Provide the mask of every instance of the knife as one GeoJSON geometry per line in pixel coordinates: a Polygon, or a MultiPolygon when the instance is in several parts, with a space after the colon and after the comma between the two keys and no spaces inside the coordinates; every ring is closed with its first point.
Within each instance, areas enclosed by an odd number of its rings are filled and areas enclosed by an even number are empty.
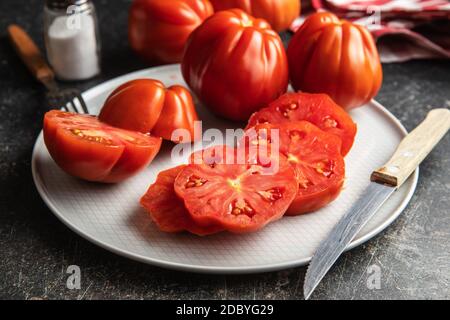
{"type": "Polygon", "coordinates": [[[307,271],[304,284],[304,297],[308,300],[315,289],[328,271],[363,227],[383,204],[407,179],[416,169],[424,159],[444,136],[450,128],[450,109],[435,109],[430,111],[425,120],[414,130],[404,138],[390,160],[383,166],[372,173],[369,185],[362,193],[354,204],[320,244],[312,259],[307,271]]]}

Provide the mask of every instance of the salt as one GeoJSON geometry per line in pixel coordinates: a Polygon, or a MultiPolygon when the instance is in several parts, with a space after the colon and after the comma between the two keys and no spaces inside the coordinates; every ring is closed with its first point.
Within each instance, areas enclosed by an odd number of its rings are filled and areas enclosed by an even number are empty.
{"type": "Polygon", "coordinates": [[[96,28],[96,23],[94,16],[87,14],[78,14],[76,24],[73,23],[73,17],[65,15],[56,17],[51,23],[47,32],[47,53],[49,62],[53,68],[57,77],[63,80],[82,80],[91,78],[100,73],[100,66],[96,28]]]}

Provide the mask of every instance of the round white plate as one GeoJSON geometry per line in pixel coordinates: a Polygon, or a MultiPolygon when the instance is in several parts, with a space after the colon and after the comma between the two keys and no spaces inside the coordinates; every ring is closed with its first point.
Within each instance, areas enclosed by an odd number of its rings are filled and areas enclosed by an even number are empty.
{"type": "MultiPolygon", "coordinates": [[[[167,234],[159,231],[139,204],[139,200],[160,171],[178,165],[171,160],[171,145],[167,143],[153,163],[141,174],[123,183],[115,185],[104,185],[85,182],[72,178],[60,170],[48,154],[41,134],[36,141],[32,161],[32,168],[35,184],[42,198],[57,217],[71,229],[88,240],[106,249],[123,256],[153,265],[180,270],[209,273],[244,273],[265,272],[303,265],[309,262],[319,243],[342,216],[368,184],[370,173],[389,159],[406,132],[398,120],[377,102],[374,101],[350,113],[358,125],[358,133],[354,147],[346,159],[347,175],[345,187],[339,198],[329,206],[315,213],[296,217],[286,217],[253,234],[239,235],[225,233],[203,238],[188,234],[167,234]]],[[[166,85],[179,84],[185,85],[178,64],[144,70],[119,77],[88,90],[83,95],[92,114],[97,114],[107,96],[114,88],[128,80],[139,78],[154,78],[163,81],[166,85]]],[[[350,245],[350,249],[368,240],[380,232],[395,220],[411,199],[417,183],[418,171],[386,202],[350,245]]],[[[198,104],[199,113],[205,128],[235,128],[236,124],[219,120],[198,104]]]]}

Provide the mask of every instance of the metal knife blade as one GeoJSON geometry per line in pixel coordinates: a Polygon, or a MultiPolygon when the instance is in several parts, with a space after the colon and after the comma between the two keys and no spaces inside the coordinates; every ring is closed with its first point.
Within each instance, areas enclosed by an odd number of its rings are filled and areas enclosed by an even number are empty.
{"type": "Polygon", "coordinates": [[[305,299],[308,299],[317,286],[348,245],[363,227],[388,198],[392,195],[396,188],[372,182],[364,191],[355,203],[346,213],[332,230],[326,239],[320,245],[312,259],[306,274],[304,286],[304,293],[305,299]]]}

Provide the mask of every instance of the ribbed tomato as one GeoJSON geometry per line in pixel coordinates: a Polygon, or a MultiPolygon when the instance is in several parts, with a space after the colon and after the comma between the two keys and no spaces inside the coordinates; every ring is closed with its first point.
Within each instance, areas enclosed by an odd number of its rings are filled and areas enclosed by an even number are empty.
{"type": "Polygon", "coordinates": [[[171,233],[177,233],[185,231],[201,236],[205,236],[219,232],[223,230],[220,226],[209,226],[203,227],[196,224],[190,216],[184,205],[183,201],[176,196],[174,189],[175,180],[178,175],[186,166],[179,166],[174,168],[160,172],[155,183],[151,185],[147,192],[142,198],[140,202],[142,206],[146,209],[155,223],[161,231],[171,233]]]}
{"type": "Polygon", "coordinates": [[[330,12],[321,12],[309,16],[293,37],[288,48],[288,54],[291,82],[295,90],[314,93],[327,93],[336,103],[347,109],[358,107],[370,101],[379,91],[382,81],[382,70],[376,46],[371,35],[365,27],[344,20],[340,20],[330,12]]]}
{"type": "Polygon", "coordinates": [[[288,70],[286,54],[281,40],[278,34],[272,30],[268,23],[260,19],[255,19],[239,9],[220,11],[209,18],[198,28],[192,34],[188,42],[182,65],[182,70],[184,78],[194,92],[204,104],[217,114],[232,120],[248,120],[251,114],[286,92],[288,83],[288,70]]]}
{"type": "Polygon", "coordinates": [[[276,31],[283,31],[289,28],[294,20],[300,15],[301,1],[299,0],[210,0],[214,7],[215,11],[238,8],[257,18],[265,19],[272,27],[276,31]]]}
{"type": "Polygon", "coordinates": [[[286,156],[289,162],[296,170],[299,188],[296,196],[285,215],[297,215],[310,212],[315,211],[325,206],[335,199],[339,194],[343,186],[345,175],[345,164],[340,152],[340,139],[334,135],[325,132],[310,123],[306,121],[292,121],[280,124],[260,124],[246,132],[245,138],[251,141],[245,141],[253,146],[263,144],[271,143],[272,136],[275,132],[279,138],[279,149],[280,153],[286,156]]]}
{"type": "Polygon", "coordinates": [[[99,115],[100,120],[113,126],[129,130],[132,130],[144,133],[150,133],[158,120],[163,109],[165,96],[165,87],[163,83],[157,80],[147,79],[138,79],[124,83],[113,91],[107,99],[99,115]]]}
{"type": "Polygon", "coordinates": [[[261,123],[280,123],[303,120],[309,121],[321,129],[337,136],[342,140],[342,148],[341,153],[345,156],[350,150],[353,144],[357,131],[357,127],[350,116],[340,107],[326,94],[291,93],[287,93],[272,103],[267,107],[254,114],[250,119],[247,129],[261,123]]]}
{"type": "Polygon", "coordinates": [[[50,154],[55,161],[64,171],[73,176],[90,181],[112,183],[119,182],[132,176],[147,166],[159,152],[162,139],[153,137],[136,132],[115,128],[102,123],[95,117],[86,115],[74,114],[55,110],[47,113],[44,119],[44,140],[50,154]]]}
{"type": "Polygon", "coordinates": [[[150,133],[154,136],[162,137],[167,140],[176,140],[172,136],[175,131],[182,129],[186,131],[182,136],[186,139],[190,136],[191,140],[184,140],[181,142],[189,142],[194,138],[195,121],[197,121],[198,117],[192,97],[189,91],[184,87],[177,85],[167,88],[158,80],[146,79],[137,79],[125,83],[112,92],[106,101],[99,116],[100,120],[113,126],[129,130],[138,131],[144,133],[150,133]]]}
{"type": "Polygon", "coordinates": [[[141,56],[149,62],[176,63],[182,60],[185,43],[192,31],[196,28],[208,17],[213,14],[213,9],[208,0],[134,0],[131,6],[129,16],[129,41],[132,48],[141,56]]]}
{"type": "Polygon", "coordinates": [[[185,143],[194,140],[195,136],[195,122],[199,120],[193,99],[189,91],[185,88],[178,85],[170,87],[166,90],[164,104],[161,114],[155,126],[151,131],[152,135],[161,137],[167,140],[171,140],[174,142],[183,142],[185,143]],[[190,136],[191,140],[178,141],[173,135],[175,130],[183,129],[190,136]]]}
{"type": "Polygon", "coordinates": [[[175,191],[179,197],[183,199],[185,206],[196,223],[206,226],[213,225],[220,225],[226,230],[237,233],[245,233],[259,230],[269,223],[282,217],[297,194],[298,186],[294,169],[283,155],[266,157],[224,146],[214,147],[217,152],[211,152],[211,149],[203,151],[198,155],[194,155],[193,159],[203,159],[202,163],[195,161],[196,164],[190,164],[179,174],[175,182],[175,191]],[[244,157],[239,156],[238,152],[243,152],[244,157]]]}

